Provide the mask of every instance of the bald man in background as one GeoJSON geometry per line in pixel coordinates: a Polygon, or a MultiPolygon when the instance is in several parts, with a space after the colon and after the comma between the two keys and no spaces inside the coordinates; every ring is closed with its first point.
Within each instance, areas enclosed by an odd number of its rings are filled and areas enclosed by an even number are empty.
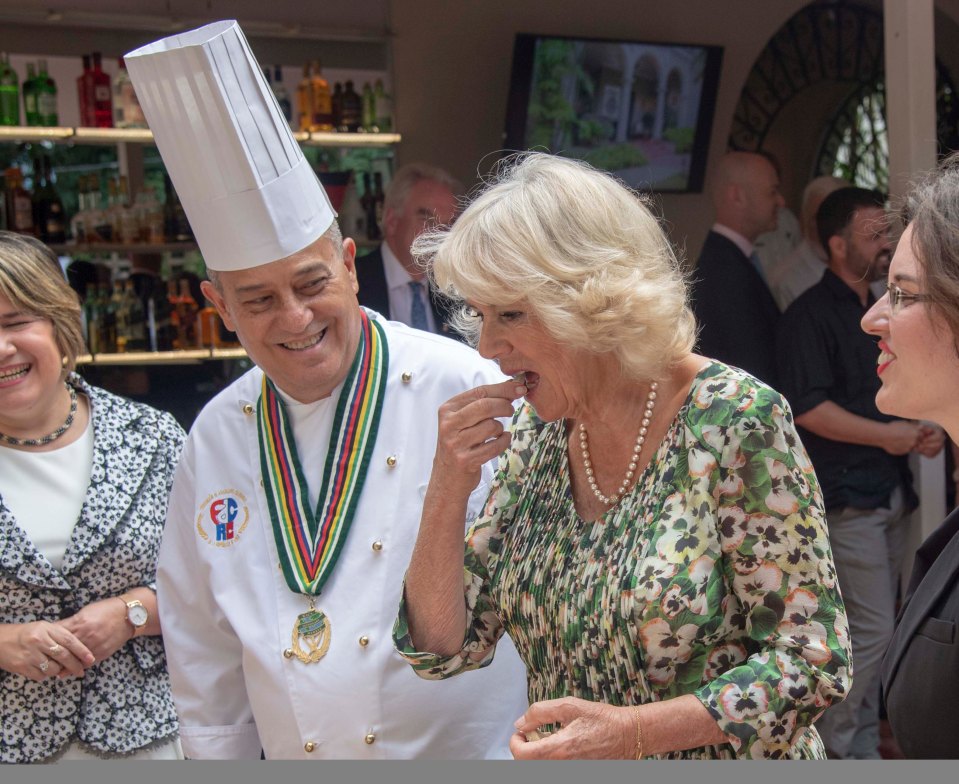
{"type": "Polygon", "coordinates": [[[784,312],[799,295],[820,281],[827,267],[826,261],[827,255],[818,237],[816,214],[824,199],[835,190],[849,186],[848,181],[829,175],[815,178],[806,185],[802,195],[801,214],[802,240],[793,251],[778,259],[768,268],[767,275],[768,284],[780,309],[784,312]]]}
{"type": "Polygon", "coordinates": [[[712,197],[716,220],[707,237],[697,263],[692,291],[694,311],[700,326],[698,347],[701,353],[745,370],[773,387],[777,385],[775,338],[780,312],[765,280],[753,246],[757,236],[776,229],[779,210],[784,206],[778,175],[772,163],[761,154],[731,151],[722,157],[713,178],[712,197]]]}

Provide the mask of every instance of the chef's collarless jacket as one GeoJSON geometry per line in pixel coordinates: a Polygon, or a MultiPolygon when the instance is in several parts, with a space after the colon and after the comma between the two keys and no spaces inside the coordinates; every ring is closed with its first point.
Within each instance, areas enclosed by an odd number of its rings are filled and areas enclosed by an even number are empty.
{"type": "MultiPolygon", "coordinates": [[[[330,646],[322,661],[308,664],[286,657],[297,616],[310,608],[306,597],[290,590],[282,572],[261,479],[256,412],[263,372],[253,368],[212,400],[199,416],[187,440],[175,479],[158,567],[158,602],[184,752],[188,758],[260,758],[311,759],[474,758],[509,757],[508,740],[527,705],[525,670],[511,643],[499,646],[493,664],[466,677],[440,682],[421,680],[393,649],[391,632],[416,535],[434,453],[439,405],[466,389],[504,379],[492,365],[458,342],[382,320],[389,346],[388,380],[378,435],[354,521],[333,572],[315,603],[330,621],[330,646]]],[[[324,462],[330,421],[311,454],[300,454],[305,471],[324,462]]],[[[470,518],[481,509],[493,473],[488,465],[470,500],[470,518]]],[[[298,446],[310,445],[312,433],[295,433],[298,446]]],[[[320,480],[307,479],[314,499],[320,480]]],[[[331,419],[336,406],[326,405],[331,419]]]]}

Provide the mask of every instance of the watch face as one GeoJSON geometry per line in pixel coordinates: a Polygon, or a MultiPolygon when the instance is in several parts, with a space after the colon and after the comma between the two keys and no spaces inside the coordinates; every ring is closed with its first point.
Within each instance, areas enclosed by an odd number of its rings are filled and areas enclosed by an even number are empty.
{"type": "Polygon", "coordinates": [[[135,605],[128,608],[128,617],[131,623],[136,627],[140,627],[146,624],[148,617],[148,612],[142,605],[135,605]]]}

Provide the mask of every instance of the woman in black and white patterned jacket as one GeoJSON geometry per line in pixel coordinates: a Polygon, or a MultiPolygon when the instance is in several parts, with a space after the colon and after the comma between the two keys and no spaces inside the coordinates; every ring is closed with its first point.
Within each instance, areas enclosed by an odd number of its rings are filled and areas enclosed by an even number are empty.
{"type": "Polygon", "coordinates": [[[177,728],[152,584],[170,487],[185,434],[171,416],[88,385],[72,371],[83,346],[79,300],[67,284],[51,251],[35,239],[0,231],[0,704],[1,708],[0,763],[16,763],[88,757],[180,758],[177,728]]]}

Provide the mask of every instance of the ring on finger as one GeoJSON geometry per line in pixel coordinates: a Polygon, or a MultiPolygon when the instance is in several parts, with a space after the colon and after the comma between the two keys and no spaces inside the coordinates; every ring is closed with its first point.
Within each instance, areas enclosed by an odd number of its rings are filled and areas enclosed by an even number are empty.
{"type": "Polygon", "coordinates": [[[50,662],[49,658],[45,658],[38,666],[38,668],[41,672],[46,673],[49,668],[50,662]]]}
{"type": "Polygon", "coordinates": [[[65,649],[59,644],[55,644],[48,649],[50,656],[54,657],[58,657],[65,649]]]}

